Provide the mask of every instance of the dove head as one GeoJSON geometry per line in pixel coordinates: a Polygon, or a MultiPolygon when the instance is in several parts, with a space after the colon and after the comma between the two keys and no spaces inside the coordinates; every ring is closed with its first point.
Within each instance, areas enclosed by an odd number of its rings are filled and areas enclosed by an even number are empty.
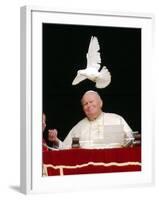
{"type": "Polygon", "coordinates": [[[78,70],[78,74],[85,76],[87,76],[87,72],[84,68],[83,70],[78,70]]]}
{"type": "Polygon", "coordinates": [[[102,113],[102,109],[103,103],[101,99],[101,98],[98,93],[92,90],[88,91],[83,95],[83,96],[81,101],[83,109],[84,112],[87,117],[90,121],[94,120],[102,113]]]}

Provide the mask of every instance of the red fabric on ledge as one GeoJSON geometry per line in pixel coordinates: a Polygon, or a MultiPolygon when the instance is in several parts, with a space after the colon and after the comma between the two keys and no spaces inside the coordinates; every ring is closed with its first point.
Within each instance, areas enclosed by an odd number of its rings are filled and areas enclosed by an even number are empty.
{"type": "MultiPolygon", "coordinates": [[[[67,166],[74,166],[82,164],[86,164],[89,162],[93,162],[97,163],[101,162],[106,163],[116,162],[116,163],[137,162],[141,162],[141,147],[135,147],[131,148],[125,148],[103,149],[77,149],[61,150],[47,151],[43,152],[43,163],[46,164],[50,164],[56,166],[62,165],[67,166]]],[[[90,165],[82,168],[70,169],[65,169],[64,167],[63,171],[64,175],[77,174],[81,174],[100,173],[123,172],[134,171],[141,171],[141,166],[139,165],[114,166],[96,166],[90,165]]],[[[47,171],[49,176],[58,175],[60,175],[60,170],[58,169],[54,169],[49,167],[47,171]]]]}

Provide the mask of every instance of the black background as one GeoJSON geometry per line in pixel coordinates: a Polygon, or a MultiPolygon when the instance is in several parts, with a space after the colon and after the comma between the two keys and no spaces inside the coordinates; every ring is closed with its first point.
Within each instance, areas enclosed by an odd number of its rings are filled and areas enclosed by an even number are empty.
{"type": "Polygon", "coordinates": [[[112,27],[90,26],[55,24],[43,24],[43,57],[42,55],[43,63],[43,110],[46,114],[47,120],[47,128],[54,128],[58,129],[58,135],[61,140],[63,140],[73,126],[84,117],[81,105],[80,100],[84,92],[88,90],[96,90],[101,96],[103,100],[103,111],[108,112],[116,113],[123,116],[133,130],[141,132],[141,29],[132,28],[112,27]],[[86,68],[86,55],[90,41],[91,36],[96,36],[99,42],[100,48],[102,66],[106,65],[112,76],[112,80],[109,86],[103,89],[97,89],[92,81],[88,80],[84,80],[76,86],[72,86],[72,82],[75,77],[78,70],[86,68]]]}

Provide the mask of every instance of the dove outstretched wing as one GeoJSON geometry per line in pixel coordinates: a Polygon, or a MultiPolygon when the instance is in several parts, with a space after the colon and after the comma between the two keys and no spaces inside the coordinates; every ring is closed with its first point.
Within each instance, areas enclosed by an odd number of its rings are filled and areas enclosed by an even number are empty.
{"type": "Polygon", "coordinates": [[[72,85],[75,85],[84,80],[88,78],[87,77],[79,74],[77,74],[72,83],[72,85]]]}
{"type": "Polygon", "coordinates": [[[108,86],[110,84],[111,80],[111,75],[107,68],[104,66],[101,70],[99,75],[97,79],[96,80],[96,87],[99,88],[104,88],[108,86]]]}
{"type": "Polygon", "coordinates": [[[100,48],[97,37],[92,36],[90,42],[87,55],[86,54],[87,60],[87,67],[84,69],[78,71],[77,74],[72,83],[72,85],[75,85],[86,79],[88,79],[94,82],[96,82],[96,87],[99,88],[104,88],[108,86],[110,84],[111,80],[111,75],[107,68],[104,66],[99,72],[101,62],[100,51],[99,53],[100,48]]]}
{"type": "Polygon", "coordinates": [[[100,67],[101,59],[100,54],[99,52],[100,48],[97,37],[93,37],[92,35],[90,42],[87,55],[86,54],[87,60],[87,67],[93,67],[97,68],[97,71],[100,67]]]}

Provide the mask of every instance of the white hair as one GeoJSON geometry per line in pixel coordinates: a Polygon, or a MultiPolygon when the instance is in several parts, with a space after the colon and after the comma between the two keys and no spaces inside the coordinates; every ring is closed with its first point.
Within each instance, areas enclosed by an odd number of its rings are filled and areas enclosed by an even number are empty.
{"type": "Polygon", "coordinates": [[[100,96],[99,93],[93,90],[89,90],[85,92],[81,99],[81,104],[83,100],[83,97],[88,94],[92,94],[90,93],[94,94],[102,101],[100,96]]]}

